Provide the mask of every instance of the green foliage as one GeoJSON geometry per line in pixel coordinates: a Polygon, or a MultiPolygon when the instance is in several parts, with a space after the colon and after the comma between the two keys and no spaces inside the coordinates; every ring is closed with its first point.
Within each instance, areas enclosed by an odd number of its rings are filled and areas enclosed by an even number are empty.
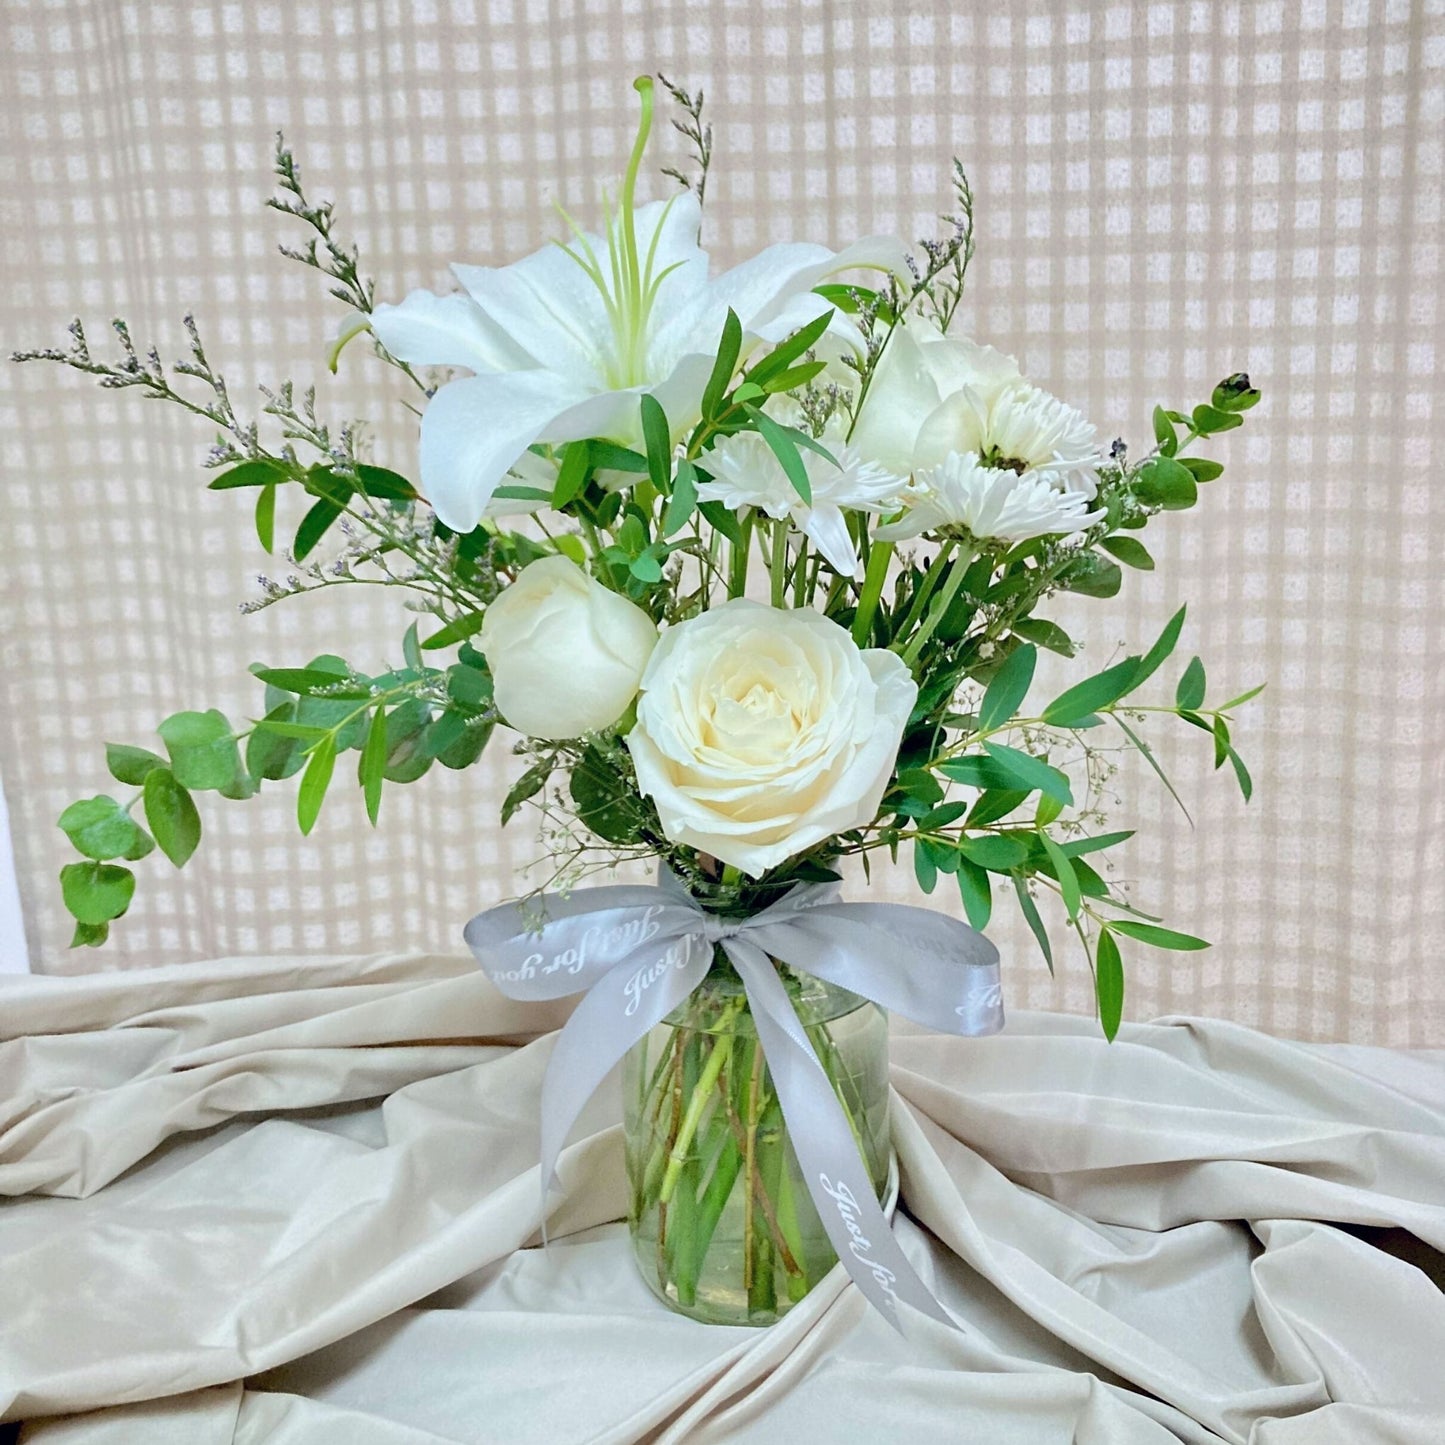
{"type": "Polygon", "coordinates": [[[202,829],[199,814],[190,793],[176,778],[170,769],[160,768],[148,774],[144,783],[143,802],[148,825],[161,850],[174,866],[181,868],[194,852],[199,843],[202,829]]]}
{"type": "Polygon", "coordinates": [[[78,852],[91,860],[104,861],[115,859],[137,860],[146,856],[154,846],[153,841],[116,800],[108,796],[101,795],[71,804],[60,816],[58,823],[78,852]]]}
{"type": "MultiPolygon", "coordinates": [[[[62,895],[67,909],[83,927],[94,930],[123,915],[129,907],[135,888],[135,876],[130,870],[113,864],[92,861],[65,865],[60,872],[62,895]]],[[[89,935],[77,937],[79,942],[86,943],[99,940],[89,935]]]]}
{"type": "Polygon", "coordinates": [[[157,730],[165,744],[176,781],[185,788],[200,790],[219,790],[233,785],[242,768],[236,737],[224,715],[213,709],[206,712],[184,712],[175,714],[160,723],[157,730]]]}
{"type": "Polygon", "coordinates": [[[1124,976],[1119,948],[1112,932],[1106,928],[1100,931],[1095,956],[1095,985],[1101,1028],[1111,1043],[1116,1036],[1121,1022],[1124,996],[1124,976]]]}

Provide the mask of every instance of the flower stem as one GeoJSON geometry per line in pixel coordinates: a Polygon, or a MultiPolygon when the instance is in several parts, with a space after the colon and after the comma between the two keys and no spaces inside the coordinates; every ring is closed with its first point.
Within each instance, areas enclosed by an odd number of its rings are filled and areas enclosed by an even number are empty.
{"type": "Polygon", "coordinates": [[[722,1012],[707,1061],[695,1082],[687,1086],[688,1100],[687,1109],[673,1141],[659,1195],[661,1203],[669,1203],[677,1188],[678,1181],[706,1105],[732,1050],[734,1039],[730,1026],[745,1005],[745,997],[739,996],[728,1003],[722,1012]]]}
{"type": "Polygon", "coordinates": [[[923,648],[932,637],[957,598],[967,574],[969,559],[960,556],[954,560],[941,589],[934,599],[924,620],[902,654],[904,662],[911,668],[915,666],[923,648]]]}
{"type": "Polygon", "coordinates": [[[772,543],[772,550],[770,566],[772,602],[773,608],[782,609],[786,604],[786,573],[788,520],[784,518],[775,522],[772,543]]]}
{"type": "Polygon", "coordinates": [[[852,629],[853,640],[860,647],[866,646],[895,548],[893,543],[876,543],[870,551],[862,589],[852,629]]]}

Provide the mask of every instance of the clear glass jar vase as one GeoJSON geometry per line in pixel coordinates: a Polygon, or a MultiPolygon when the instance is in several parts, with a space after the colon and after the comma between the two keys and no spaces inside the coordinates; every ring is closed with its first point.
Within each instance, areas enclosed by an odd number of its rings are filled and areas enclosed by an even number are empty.
{"type": "MultiPolygon", "coordinates": [[[[622,1065],[631,1234],[642,1276],[661,1300],[680,1313],[708,1323],[766,1325],[775,1322],[830,1270],[837,1259],[799,1169],[740,979],[721,954],[705,981],[682,1006],[629,1051],[622,1065]]],[[[886,1013],[873,1002],[814,977],[780,966],[780,976],[844,1110],[880,1200],[888,1186],[891,1161],[886,1013]]]]}

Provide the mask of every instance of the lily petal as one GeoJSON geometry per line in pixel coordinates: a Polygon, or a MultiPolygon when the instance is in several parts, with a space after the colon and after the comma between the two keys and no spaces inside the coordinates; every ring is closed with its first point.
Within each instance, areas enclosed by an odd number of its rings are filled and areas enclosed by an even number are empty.
{"type": "Polygon", "coordinates": [[[573,380],[547,371],[533,370],[456,379],[438,391],[423,414],[420,447],[420,486],[440,521],[457,532],[467,532],[476,526],[501,479],[525,449],[538,440],[559,442],[614,433],[638,402],[630,392],[590,395],[573,380]]]}
{"type": "Polygon", "coordinates": [[[507,371],[531,364],[529,357],[468,298],[459,294],[439,295],[422,289],[413,290],[400,304],[378,304],[371,315],[371,329],[389,353],[408,364],[428,366],[460,366],[476,372],[507,371]]]}

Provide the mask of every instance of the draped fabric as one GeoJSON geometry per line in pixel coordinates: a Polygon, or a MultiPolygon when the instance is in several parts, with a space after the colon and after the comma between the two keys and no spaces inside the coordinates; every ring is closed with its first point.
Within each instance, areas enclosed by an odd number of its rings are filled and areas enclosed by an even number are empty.
{"type": "MultiPolygon", "coordinates": [[[[376,458],[414,475],[414,423],[390,374],[353,347],[332,380],[322,358],[342,316],[317,276],[275,254],[301,235],[264,205],[274,131],[284,129],[314,194],[332,197],[383,297],[447,283],[447,262],[502,263],[559,234],[552,201],[593,219],[632,139],[632,75],[655,69],[707,94],[716,140],[704,239],[722,264],[784,237],[841,245],[871,231],[931,234],[958,154],[978,193],[979,250],[960,324],[1018,356],[1028,374],[1143,450],[1153,404],[1193,405],[1226,373],[1248,370],[1266,401],[1216,447],[1228,470],[1197,511],[1149,528],[1157,570],[1130,574],[1117,604],[1072,597],[1045,610],[1089,643],[1071,678],[1148,644],[1182,599],[1192,604],[1180,661],[1201,652],[1218,699],[1268,681],[1237,730],[1258,787],[1248,808],[1191,729],[1149,731],[1193,815],[1192,829],[1141,761],[1120,756],[1111,825],[1139,827],[1119,873],[1139,905],[1217,944],[1184,959],[1139,948],[1128,958],[1130,1017],[1185,1012],[1230,1018],[1288,1036],[1411,1045],[1445,1040],[1442,858],[1445,497],[1439,472],[1442,21],[1439,0],[1306,0],[1297,4],[835,4],[657,0],[644,6],[557,0],[304,0],[286,5],[190,0],[8,0],[0,17],[0,334],[5,348],[58,343],[77,312],[100,349],[112,314],[174,356],[188,309],[246,407],[258,382],[316,381],[325,417],[369,416],[376,458]]],[[[102,743],[151,741],[154,723],[180,708],[219,706],[239,720],[260,709],[246,664],[296,665],[331,649],[373,673],[398,660],[407,617],[391,590],[337,590],[237,618],[257,571],[287,572],[255,547],[246,497],[204,491],[205,424],[35,365],[0,368],[0,445],[8,505],[0,588],[0,747],[34,964],[53,974],[247,954],[456,947],[462,921],[517,890],[517,870],[539,851],[526,816],[499,831],[497,802],[521,766],[499,736],[482,767],[389,792],[375,833],[341,778],[310,840],[295,831],[293,783],[245,804],[205,800],[205,841],[182,875],[156,855],[142,863],[138,900],[104,952],[73,952],[54,876],[68,849],[53,821],[68,800],[108,790],[102,743]]],[[[997,926],[1011,1002],[1087,1010],[1092,984],[1057,915],[1058,982],[1002,907],[997,926]]],[[[912,876],[883,870],[875,896],[912,899],[912,876]]],[[[686,146],[664,127],[658,159],[687,167],[686,146]]]]}
{"type": "Polygon", "coordinates": [[[911,1312],[901,1339],[837,1269],[776,1328],[701,1326],[668,1313],[642,1286],[629,1252],[618,1091],[607,1087],[589,1105],[561,1165],[545,1251],[538,1236],[538,1095],[561,1009],[506,1000],[458,957],[325,957],[304,962],[260,958],[73,979],[0,979],[0,1422],[24,1420],[23,1445],[254,1445],[440,1445],[444,1442],[735,1442],[989,1439],[1007,1445],[1437,1445],[1445,1412],[1445,1054],[1281,1042],[1227,1022],[1177,1018],[1126,1027],[1112,1047],[1076,1017],[1025,1013],[992,1039],[955,1039],[896,1025],[893,1038],[894,1126],[902,1179],[895,1238],[961,1331],[911,1312]]]}

